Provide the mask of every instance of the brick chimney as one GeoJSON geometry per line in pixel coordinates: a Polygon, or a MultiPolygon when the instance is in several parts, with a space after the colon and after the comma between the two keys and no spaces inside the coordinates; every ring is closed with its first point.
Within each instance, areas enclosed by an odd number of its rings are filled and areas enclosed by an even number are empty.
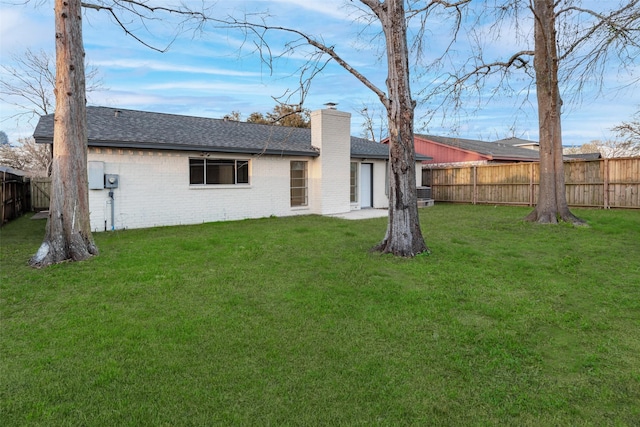
{"type": "Polygon", "coordinates": [[[334,108],[329,108],[311,112],[311,144],[320,150],[320,155],[310,163],[310,204],[314,213],[323,215],[349,212],[351,208],[350,199],[350,147],[351,143],[350,130],[350,113],[339,111],[334,108]]]}

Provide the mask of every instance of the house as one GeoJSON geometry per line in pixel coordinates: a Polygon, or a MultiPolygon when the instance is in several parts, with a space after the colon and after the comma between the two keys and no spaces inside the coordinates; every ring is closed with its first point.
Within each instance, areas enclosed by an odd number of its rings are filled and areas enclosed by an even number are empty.
{"type": "Polygon", "coordinates": [[[508,137],[510,138],[501,139],[493,142],[495,143],[507,145],[534,150],[539,150],[539,142],[528,140],[523,139],[515,137],[508,137]]]}
{"type": "Polygon", "coordinates": [[[602,156],[600,152],[594,152],[592,153],[584,153],[566,154],[562,154],[566,161],[567,160],[583,160],[587,161],[592,160],[597,160],[602,158],[602,156]]]}
{"type": "Polygon", "coordinates": [[[426,165],[450,166],[448,165],[467,164],[509,163],[518,162],[532,162],[539,161],[539,151],[528,148],[523,148],[518,142],[504,140],[493,142],[489,142],[469,139],[415,134],[415,152],[432,158],[422,163],[426,165]]]}
{"type": "MultiPolygon", "coordinates": [[[[91,229],[95,231],[197,223],[252,218],[309,214],[331,215],[367,208],[387,208],[388,146],[350,136],[350,114],[333,109],[324,109],[311,113],[311,129],[281,127],[224,120],[103,107],[87,107],[89,196],[91,229]]],[[[40,143],[53,143],[53,115],[41,117],[33,136],[40,143]]],[[[417,158],[416,179],[421,182],[420,161],[429,159],[423,156],[417,158]]]]}

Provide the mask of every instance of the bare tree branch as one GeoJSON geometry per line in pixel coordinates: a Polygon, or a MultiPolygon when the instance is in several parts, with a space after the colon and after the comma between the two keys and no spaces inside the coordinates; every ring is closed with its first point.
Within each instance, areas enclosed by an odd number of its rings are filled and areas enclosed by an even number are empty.
{"type": "Polygon", "coordinates": [[[106,11],[115,21],[120,28],[129,36],[144,46],[155,51],[162,53],[166,52],[171,46],[176,39],[186,23],[190,21],[195,21],[199,24],[195,26],[198,28],[208,19],[204,11],[195,11],[188,8],[184,5],[179,7],[153,6],[144,1],[132,0],[111,0],[108,4],[104,2],[89,3],[83,2],[81,4],[83,8],[99,11],[106,11]],[[150,17],[149,14],[162,13],[166,13],[170,15],[184,17],[183,21],[176,24],[176,33],[168,44],[163,48],[159,48],[144,40],[128,27],[120,15],[123,12],[139,18],[143,22],[159,19],[150,17]]]}
{"type": "Polygon", "coordinates": [[[20,139],[17,145],[4,144],[0,145],[0,164],[5,165],[16,169],[30,172],[37,176],[47,177],[50,169],[52,160],[51,155],[51,148],[50,144],[37,144],[31,136],[30,138],[20,139]]]}
{"type": "MultiPolygon", "coordinates": [[[[28,121],[34,117],[52,113],[55,105],[55,97],[53,92],[55,85],[55,57],[43,50],[35,52],[28,49],[23,53],[14,53],[8,63],[0,66],[5,72],[0,81],[0,94],[4,95],[3,101],[18,108],[19,112],[10,117],[19,120],[25,115],[29,116],[28,121]]],[[[103,89],[102,81],[99,76],[99,70],[87,64],[85,65],[87,86],[86,87],[87,93],[103,89]]]]}
{"type": "Polygon", "coordinates": [[[637,112],[632,120],[623,122],[619,125],[611,129],[617,133],[618,137],[622,139],[629,144],[629,146],[633,149],[635,153],[640,153],[640,112],[637,112]]]}
{"type": "Polygon", "coordinates": [[[525,58],[534,56],[534,52],[530,50],[524,50],[514,54],[508,59],[505,61],[498,61],[487,63],[480,63],[464,74],[460,76],[451,75],[454,79],[452,85],[456,87],[464,85],[472,78],[484,77],[498,73],[505,73],[509,68],[522,69],[530,66],[530,60],[525,58]]]}
{"type": "MultiPolygon", "coordinates": [[[[616,57],[623,67],[633,63],[640,47],[640,0],[630,0],[619,8],[605,12],[600,12],[571,4],[556,11],[556,16],[577,14],[592,19],[581,19],[572,25],[565,24],[566,31],[563,32],[564,39],[559,44],[560,53],[559,61],[564,62],[571,61],[571,66],[565,68],[564,81],[573,82],[575,94],[580,94],[586,81],[585,76],[590,75],[603,75],[605,71],[605,66],[612,62],[612,54],[616,57]]],[[[602,89],[602,79],[598,79],[599,88],[602,89]]]]}
{"type": "MultiPolygon", "coordinates": [[[[266,34],[270,31],[277,31],[292,34],[301,38],[308,44],[312,46],[322,53],[327,55],[376,94],[384,105],[388,102],[386,93],[379,88],[334,51],[334,46],[329,46],[309,35],[299,30],[278,26],[272,26],[262,22],[254,22],[231,18],[225,21],[213,20],[218,25],[223,24],[228,27],[237,28],[250,33],[257,37],[258,42],[257,47],[265,64],[272,67],[272,53],[268,50],[266,57],[262,49],[268,49],[268,44],[266,41],[266,34]]],[[[293,45],[289,45],[289,50],[294,50],[293,45]]]]}

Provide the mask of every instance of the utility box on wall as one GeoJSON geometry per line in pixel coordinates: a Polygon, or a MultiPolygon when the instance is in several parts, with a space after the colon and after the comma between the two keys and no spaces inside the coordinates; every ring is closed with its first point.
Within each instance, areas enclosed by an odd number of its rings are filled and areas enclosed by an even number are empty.
{"type": "Polygon", "coordinates": [[[88,175],[88,184],[90,190],[100,190],[104,189],[104,162],[98,161],[89,161],[87,165],[88,175]]]}
{"type": "Polygon", "coordinates": [[[110,189],[117,188],[118,188],[119,180],[119,176],[116,174],[105,174],[104,177],[104,188],[110,189]]]}

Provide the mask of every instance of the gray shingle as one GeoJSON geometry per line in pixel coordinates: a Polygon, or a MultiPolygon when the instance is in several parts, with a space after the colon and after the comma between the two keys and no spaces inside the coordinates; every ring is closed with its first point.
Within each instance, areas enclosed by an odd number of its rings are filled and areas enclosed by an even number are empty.
{"type": "MultiPolygon", "coordinates": [[[[288,128],[215,119],[103,107],[87,107],[88,137],[90,146],[167,149],[172,150],[194,150],[249,153],[284,154],[306,155],[317,156],[317,151],[310,145],[310,133],[308,129],[288,128]]],[[[36,140],[52,140],[53,132],[53,114],[41,118],[34,133],[36,140]]]]}
{"type": "Polygon", "coordinates": [[[518,147],[523,146],[534,145],[538,145],[540,144],[536,141],[527,140],[515,137],[508,137],[510,138],[506,138],[494,141],[494,143],[498,143],[500,144],[518,147]]]}
{"type": "MultiPolygon", "coordinates": [[[[87,107],[88,137],[90,146],[223,152],[309,156],[319,156],[318,150],[311,145],[311,129],[265,125],[216,119],[104,107],[87,107]]],[[[351,136],[351,153],[353,157],[368,158],[388,158],[388,146],[351,136]]],[[[41,117],[33,134],[37,142],[51,142],[53,138],[53,114],[41,117]]]]}

